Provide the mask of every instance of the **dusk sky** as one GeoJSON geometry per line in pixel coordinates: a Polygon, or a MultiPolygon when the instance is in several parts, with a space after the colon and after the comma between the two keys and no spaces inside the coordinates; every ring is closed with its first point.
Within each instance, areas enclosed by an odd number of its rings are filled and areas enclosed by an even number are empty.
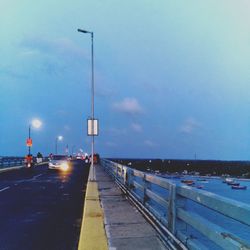
{"type": "Polygon", "coordinates": [[[100,135],[95,139],[96,151],[103,157],[162,158],[189,159],[208,159],[231,160],[250,160],[250,0],[192,0],[188,1],[154,0],[79,0],[69,1],[45,0],[41,1],[23,0],[0,0],[0,155],[15,156],[24,156],[27,152],[26,142],[29,124],[33,118],[39,118],[43,124],[41,128],[31,130],[33,141],[32,153],[41,152],[45,155],[55,150],[55,138],[61,134],[65,139],[58,143],[59,153],[63,152],[68,143],[71,152],[73,145],[75,152],[81,148],[84,152],[91,152],[90,139],[87,135],[87,119],[91,114],[91,35],[77,32],[78,28],[94,31],[95,85],[95,116],[100,122],[100,135]]]}

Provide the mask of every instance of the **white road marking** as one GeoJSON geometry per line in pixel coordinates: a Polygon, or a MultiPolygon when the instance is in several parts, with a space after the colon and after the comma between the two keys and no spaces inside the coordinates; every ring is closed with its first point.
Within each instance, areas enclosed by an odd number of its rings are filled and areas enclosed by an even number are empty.
{"type": "Polygon", "coordinates": [[[43,175],[44,174],[40,174],[38,175],[33,177],[32,179],[35,179],[43,175]]]}
{"type": "Polygon", "coordinates": [[[43,175],[44,174],[40,174],[38,175],[31,177],[33,178],[21,180],[17,181],[17,183],[23,183],[36,180],[37,178],[43,175]]]}
{"type": "Polygon", "coordinates": [[[2,192],[10,188],[10,186],[6,187],[2,189],[0,189],[0,192],[2,192]]]}

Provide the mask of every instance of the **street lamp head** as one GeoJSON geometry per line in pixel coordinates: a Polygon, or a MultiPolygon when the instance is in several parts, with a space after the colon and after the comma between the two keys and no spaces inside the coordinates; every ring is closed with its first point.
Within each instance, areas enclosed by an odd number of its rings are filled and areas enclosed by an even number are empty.
{"type": "Polygon", "coordinates": [[[31,122],[32,127],[38,129],[42,126],[42,124],[41,120],[37,119],[33,119],[31,122]]]}
{"type": "Polygon", "coordinates": [[[79,32],[86,33],[88,33],[92,35],[93,38],[93,32],[81,29],[76,30],[79,32]]]}
{"type": "Polygon", "coordinates": [[[61,141],[63,140],[63,136],[59,135],[61,136],[58,136],[58,140],[61,141]]]}
{"type": "Polygon", "coordinates": [[[76,31],[84,33],[91,33],[85,30],[79,29],[76,31]]]}

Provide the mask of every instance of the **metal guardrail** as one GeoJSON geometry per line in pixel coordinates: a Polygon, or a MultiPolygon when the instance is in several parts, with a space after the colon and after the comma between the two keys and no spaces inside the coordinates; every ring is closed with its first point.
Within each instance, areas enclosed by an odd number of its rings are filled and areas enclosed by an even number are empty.
{"type": "MultiPolygon", "coordinates": [[[[0,170],[2,169],[14,167],[20,166],[24,166],[25,164],[25,157],[0,157],[0,170]]],[[[33,157],[33,162],[36,164],[41,164],[45,163],[49,161],[49,157],[45,157],[41,158],[33,157]]]]}
{"type": "Polygon", "coordinates": [[[0,157],[0,169],[7,168],[15,166],[22,166],[24,163],[24,157],[0,157]]]}
{"type": "Polygon", "coordinates": [[[101,164],[107,172],[114,178],[117,183],[137,204],[146,213],[157,228],[164,240],[167,240],[172,249],[246,249],[250,249],[250,240],[229,231],[227,227],[227,223],[237,223],[234,225],[243,226],[249,238],[250,233],[250,205],[239,202],[202,190],[196,190],[187,186],[180,186],[166,179],[121,165],[105,159],[101,159],[101,164]],[[221,223],[222,218],[226,223],[221,223]],[[211,243],[214,247],[211,248],[211,243]]]}

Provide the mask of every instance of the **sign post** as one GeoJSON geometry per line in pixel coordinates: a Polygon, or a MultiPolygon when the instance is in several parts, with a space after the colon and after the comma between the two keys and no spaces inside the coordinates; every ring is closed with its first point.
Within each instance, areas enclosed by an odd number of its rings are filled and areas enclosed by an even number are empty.
{"type": "Polygon", "coordinates": [[[28,155],[32,154],[31,153],[32,142],[31,135],[31,125],[29,125],[28,138],[26,141],[26,144],[28,148],[28,155]]]}
{"type": "Polygon", "coordinates": [[[30,138],[29,137],[26,141],[27,148],[28,147],[32,147],[32,139],[30,138]]]}
{"type": "Polygon", "coordinates": [[[91,168],[90,179],[91,181],[95,181],[95,175],[94,162],[94,136],[98,136],[99,131],[99,127],[98,120],[93,118],[87,120],[87,135],[92,137],[92,147],[91,164],[91,168]]]}
{"type": "Polygon", "coordinates": [[[96,119],[88,119],[87,122],[87,132],[88,136],[98,136],[99,132],[99,121],[96,119]]]}

